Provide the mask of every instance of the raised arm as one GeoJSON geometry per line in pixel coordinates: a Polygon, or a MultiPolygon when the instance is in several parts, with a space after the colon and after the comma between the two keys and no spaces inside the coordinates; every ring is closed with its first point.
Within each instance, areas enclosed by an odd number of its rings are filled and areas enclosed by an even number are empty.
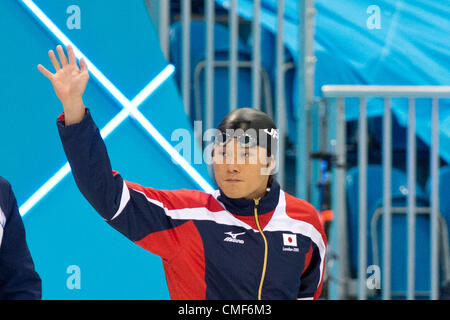
{"type": "Polygon", "coordinates": [[[91,116],[89,109],[85,107],[82,98],[89,77],[86,63],[81,59],[79,69],[72,48],[68,47],[68,63],[61,46],[57,46],[60,63],[51,49],[48,53],[57,73],[53,74],[40,64],[38,68],[51,82],[64,108],[64,112],[57,120],[58,129],[65,153],[70,164],[75,181],[82,194],[102,217],[112,226],[131,240],[148,250],[163,257],[168,259],[179,249],[178,238],[174,236],[173,230],[185,221],[173,221],[167,213],[167,208],[179,203],[179,199],[185,197],[183,192],[162,191],[144,187],[124,181],[120,175],[112,170],[106,147],[98,129],[91,116]],[[151,235],[157,233],[156,237],[151,235]]]}

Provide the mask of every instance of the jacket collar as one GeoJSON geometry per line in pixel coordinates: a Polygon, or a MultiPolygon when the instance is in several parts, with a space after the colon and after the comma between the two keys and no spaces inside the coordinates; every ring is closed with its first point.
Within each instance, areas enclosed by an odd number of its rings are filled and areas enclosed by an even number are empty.
{"type": "MultiPolygon", "coordinates": [[[[254,215],[254,207],[255,205],[254,200],[250,199],[240,198],[235,199],[227,197],[219,188],[220,193],[217,199],[224,205],[226,210],[234,214],[246,216],[250,216],[254,215]]],[[[258,213],[263,214],[271,211],[275,209],[278,204],[280,191],[280,185],[275,181],[273,181],[265,196],[261,199],[258,205],[258,213]]]]}

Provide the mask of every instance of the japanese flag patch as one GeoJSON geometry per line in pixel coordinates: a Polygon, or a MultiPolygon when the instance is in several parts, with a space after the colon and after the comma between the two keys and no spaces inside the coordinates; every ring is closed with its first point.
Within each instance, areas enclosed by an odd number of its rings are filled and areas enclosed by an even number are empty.
{"type": "Polygon", "coordinates": [[[283,233],[283,245],[286,246],[290,246],[297,247],[297,236],[294,234],[289,234],[283,233]]]}

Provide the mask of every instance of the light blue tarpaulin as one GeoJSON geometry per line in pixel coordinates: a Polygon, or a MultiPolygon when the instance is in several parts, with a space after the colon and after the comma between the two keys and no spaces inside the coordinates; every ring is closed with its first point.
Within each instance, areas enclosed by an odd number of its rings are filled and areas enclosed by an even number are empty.
{"type": "MultiPolygon", "coordinates": [[[[409,85],[450,85],[450,2],[437,0],[423,1],[388,0],[373,1],[365,0],[315,0],[315,6],[317,13],[315,20],[315,39],[314,48],[317,59],[315,74],[315,96],[321,96],[320,87],[325,84],[409,85]],[[376,22],[376,12],[371,10],[375,4],[379,10],[379,20],[376,22]],[[379,21],[379,28],[375,27],[379,21]]],[[[298,59],[298,0],[285,0],[284,43],[294,59],[298,59]]],[[[418,99],[416,103],[417,122],[416,127],[417,136],[429,146],[431,138],[431,101],[418,99]]],[[[450,100],[440,100],[440,155],[450,163],[450,100]]],[[[277,0],[262,0],[261,20],[263,27],[276,34],[276,28],[277,0]]],[[[392,105],[394,114],[401,125],[406,126],[408,117],[408,104],[406,99],[394,99],[392,105]]],[[[239,0],[238,12],[243,18],[252,19],[253,13],[253,0],[239,0]]],[[[383,111],[382,100],[371,98],[368,102],[368,115],[372,117],[381,115],[383,111]]],[[[358,117],[357,103],[349,102],[346,109],[346,116],[349,121],[358,117]]],[[[228,0],[215,0],[227,9],[230,4],[228,0]]]]}

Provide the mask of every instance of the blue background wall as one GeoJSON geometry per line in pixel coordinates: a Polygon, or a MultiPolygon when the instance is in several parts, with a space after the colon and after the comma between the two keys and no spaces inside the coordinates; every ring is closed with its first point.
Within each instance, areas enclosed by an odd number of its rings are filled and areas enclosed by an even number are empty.
{"type": "MultiPolygon", "coordinates": [[[[43,281],[43,299],[169,299],[167,287],[160,258],[142,249],[108,226],[81,195],[70,173],[49,194],[24,216],[28,243],[38,271],[43,281]],[[81,289],[68,290],[66,282],[70,275],[66,271],[69,265],[78,265],[81,271],[81,289]]],[[[57,134],[56,118],[63,110],[50,83],[35,67],[40,63],[50,69],[51,65],[47,53],[49,49],[55,49],[58,42],[18,0],[1,0],[0,5],[0,135],[1,139],[0,174],[11,182],[20,206],[67,161],[57,134]]],[[[36,0],[35,2],[45,13],[74,43],[130,100],[167,65],[161,52],[155,31],[143,1],[36,0]],[[81,29],[69,30],[66,26],[67,15],[66,10],[69,5],[78,5],[81,10],[81,29]]],[[[127,180],[161,189],[198,188],[197,184],[178,166],[174,164],[157,143],[133,119],[128,118],[107,138],[106,143],[113,167],[127,180]]],[[[174,82],[171,78],[140,106],[140,110],[169,141],[172,131],[178,128],[191,129],[174,82]]],[[[84,96],[84,102],[90,109],[100,129],[121,110],[120,106],[92,76],[84,96]]],[[[206,166],[196,164],[196,169],[210,181],[206,166]]]]}

